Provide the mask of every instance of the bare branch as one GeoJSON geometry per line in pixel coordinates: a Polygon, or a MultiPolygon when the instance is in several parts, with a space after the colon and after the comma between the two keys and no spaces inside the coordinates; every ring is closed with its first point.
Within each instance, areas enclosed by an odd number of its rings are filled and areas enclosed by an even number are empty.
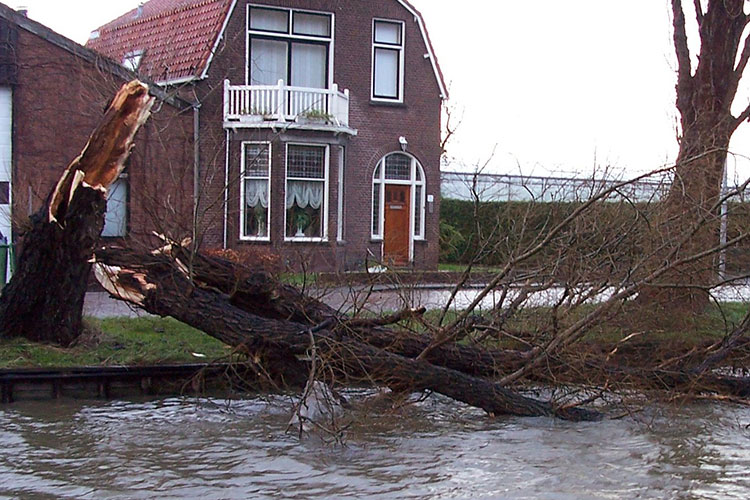
{"type": "Polygon", "coordinates": [[[699,27],[703,24],[704,14],[702,6],[700,0],[694,0],[695,11],[696,13],[696,17],[699,27]]]}
{"type": "MultiPolygon", "coordinates": [[[[750,60],[750,35],[745,40],[745,42],[738,63],[733,73],[730,77],[728,91],[727,95],[735,95],[739,86],[739,83],[750,60]]],[[[750,22],[750,16],[745,16],[745,26],[750,22]]],[[[744,120],[738,118],[735,128],[744,120]]]]}
{"type": "Polygon", "coordinates": [[[733,126],[732,130],[736,130],[744,121],[750,120],[750,103],[734,120],[733,126]]]}
{"type": "Polygon", "coordinates": [[[692,71],[689,47],[685,25],[685,17],[681,0],[671,0],[673,14],[674,42],[678,63],[678,107],[682,111],[685,103],[680,96],[690,95],[692,86],[692,71]]]}

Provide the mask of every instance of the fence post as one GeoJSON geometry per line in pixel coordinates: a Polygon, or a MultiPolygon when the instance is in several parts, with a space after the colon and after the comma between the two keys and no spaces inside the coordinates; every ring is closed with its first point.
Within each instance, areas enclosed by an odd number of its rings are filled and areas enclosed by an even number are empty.
{"type": "Polygon", "coordinates": [[[326,113],[334,118],[335,122],[339,122],[339,99],[338,84],[334,83],[328,95],[328,105],[326,111],[326,113]]]}
{"type": "Polygon", "coordinates": [[[228,79],[224,79],[224,112],[223,121],[227,121],[229,114],[229,107],[230,91],[229,87],[230,83],[228,79]]]}
{"type": "Polygon", "coordinates": [[[287,108],[285,87],[283,79],[278,79],[278,113],[277,120],[282,121],[286,120],[289,112],[287,108]]]}

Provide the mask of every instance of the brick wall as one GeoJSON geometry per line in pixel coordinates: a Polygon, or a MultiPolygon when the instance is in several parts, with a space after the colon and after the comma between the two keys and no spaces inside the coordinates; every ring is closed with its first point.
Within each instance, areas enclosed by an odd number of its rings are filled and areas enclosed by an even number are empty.
{"type": "MultiPolygon", "coordinates": [[[[42,205],[53,188],[64,168],[80,153],[108,103],[124,80],[33,33],[19,28],[18,55],[18,85],[14,86],[13,115],[13,218],[17,232],[27,225],[28,216],[42,205]]],[[[129,188],[129,236],[135,240],[145,239],[154,230],[181,237],[189,234],[192,206],[193,177],[192,112],[179,110],[166,103],[156,103],[152,117],[136,136],[136,145],[127,169],[129,188]]]]}

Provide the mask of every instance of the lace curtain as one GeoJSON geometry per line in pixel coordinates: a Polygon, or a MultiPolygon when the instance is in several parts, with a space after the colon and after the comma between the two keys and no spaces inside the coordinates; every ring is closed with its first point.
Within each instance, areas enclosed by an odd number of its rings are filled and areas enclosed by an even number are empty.
{"type": "Polygon", "coordinates": [[[324,186],[324,182],[306,181],[288,181],[287,185],[286,202],[286,208],[290,209],[295,205],[303,209],[309,206],[316,210],[320,208],[323,202],[324,186]]]}
{"type": "Polygon", "coordinates": [[[247,206],[255,208],[259,205],[264,208],[268,208],[268,181],[265,179],[251,179],[245,181],[245,199],[247,206]]]}

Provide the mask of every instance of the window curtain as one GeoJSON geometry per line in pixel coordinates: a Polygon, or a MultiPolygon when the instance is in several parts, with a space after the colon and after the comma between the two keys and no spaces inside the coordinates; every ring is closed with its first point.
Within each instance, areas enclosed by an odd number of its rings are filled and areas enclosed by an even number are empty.
{"type": "Polygon", "coordinates": [[[326,15],[311,14],[296,12],[294,15],[294,33],[297,34],[317,36],[328,37],[330,36],[330,17],[326,15]]]}
{"type": "Polygon", "coordinates": [[[398,98],[398,92],[399,55],[399,51],[390,49],[375,48],[375,66],[374,71],[375,75],[374,90],[375,96],[398,98]]]}
{"type": "Polygon", "coordinates": [[[253,39],[251,43],[250,77],[251,81],[251,85],[276,85],[280,79],[286,82],[287,72],[287,42],[259,39],[253,39]]]}
{"type": "Polygon", "coordinates": [[[324,186],[324,182],[306,181],[287,181],[286,208],[290,209],[295,205],[303,209],[309,206],[317,211],[323,204],[324,186]]]}
{"type": "Polygon", "coordinates": [[[386,22],[379,22],[375,21],[375,43],[384,43],[397,45],[401,45],[401,25],[396,23],[386,22]]]}
{"type": "Polygon", "coordinates": [[[321,89],[326,87],[327,46],[315,44],[292,43],[292,66],[291,85],[296,87],[315,88],[321,89]]]}
{"type": "Polygon", "coordinates": [[[127,227],[127,201],[128,187],[127,180],[123,179],[118,179],[110,186],[107,197],[104,229],[103,227],[102,236],[107,237],[121,237],[126,235],[127,227]]]}
{"type": "Polygon", "coordinates": [[[288,12],[284,10],[277,10],[261,8],[251,8],[250,15],[250,25],[251,29],[284,33],[288,31],[288,12]]]}
{"type": "Polygon", "coordinates": [[[248,207],[256,208],[260,205],[264,208],[268,208],[268,181],[264,179],[252,179],[245,181],[245,201],[248,207]]]}

